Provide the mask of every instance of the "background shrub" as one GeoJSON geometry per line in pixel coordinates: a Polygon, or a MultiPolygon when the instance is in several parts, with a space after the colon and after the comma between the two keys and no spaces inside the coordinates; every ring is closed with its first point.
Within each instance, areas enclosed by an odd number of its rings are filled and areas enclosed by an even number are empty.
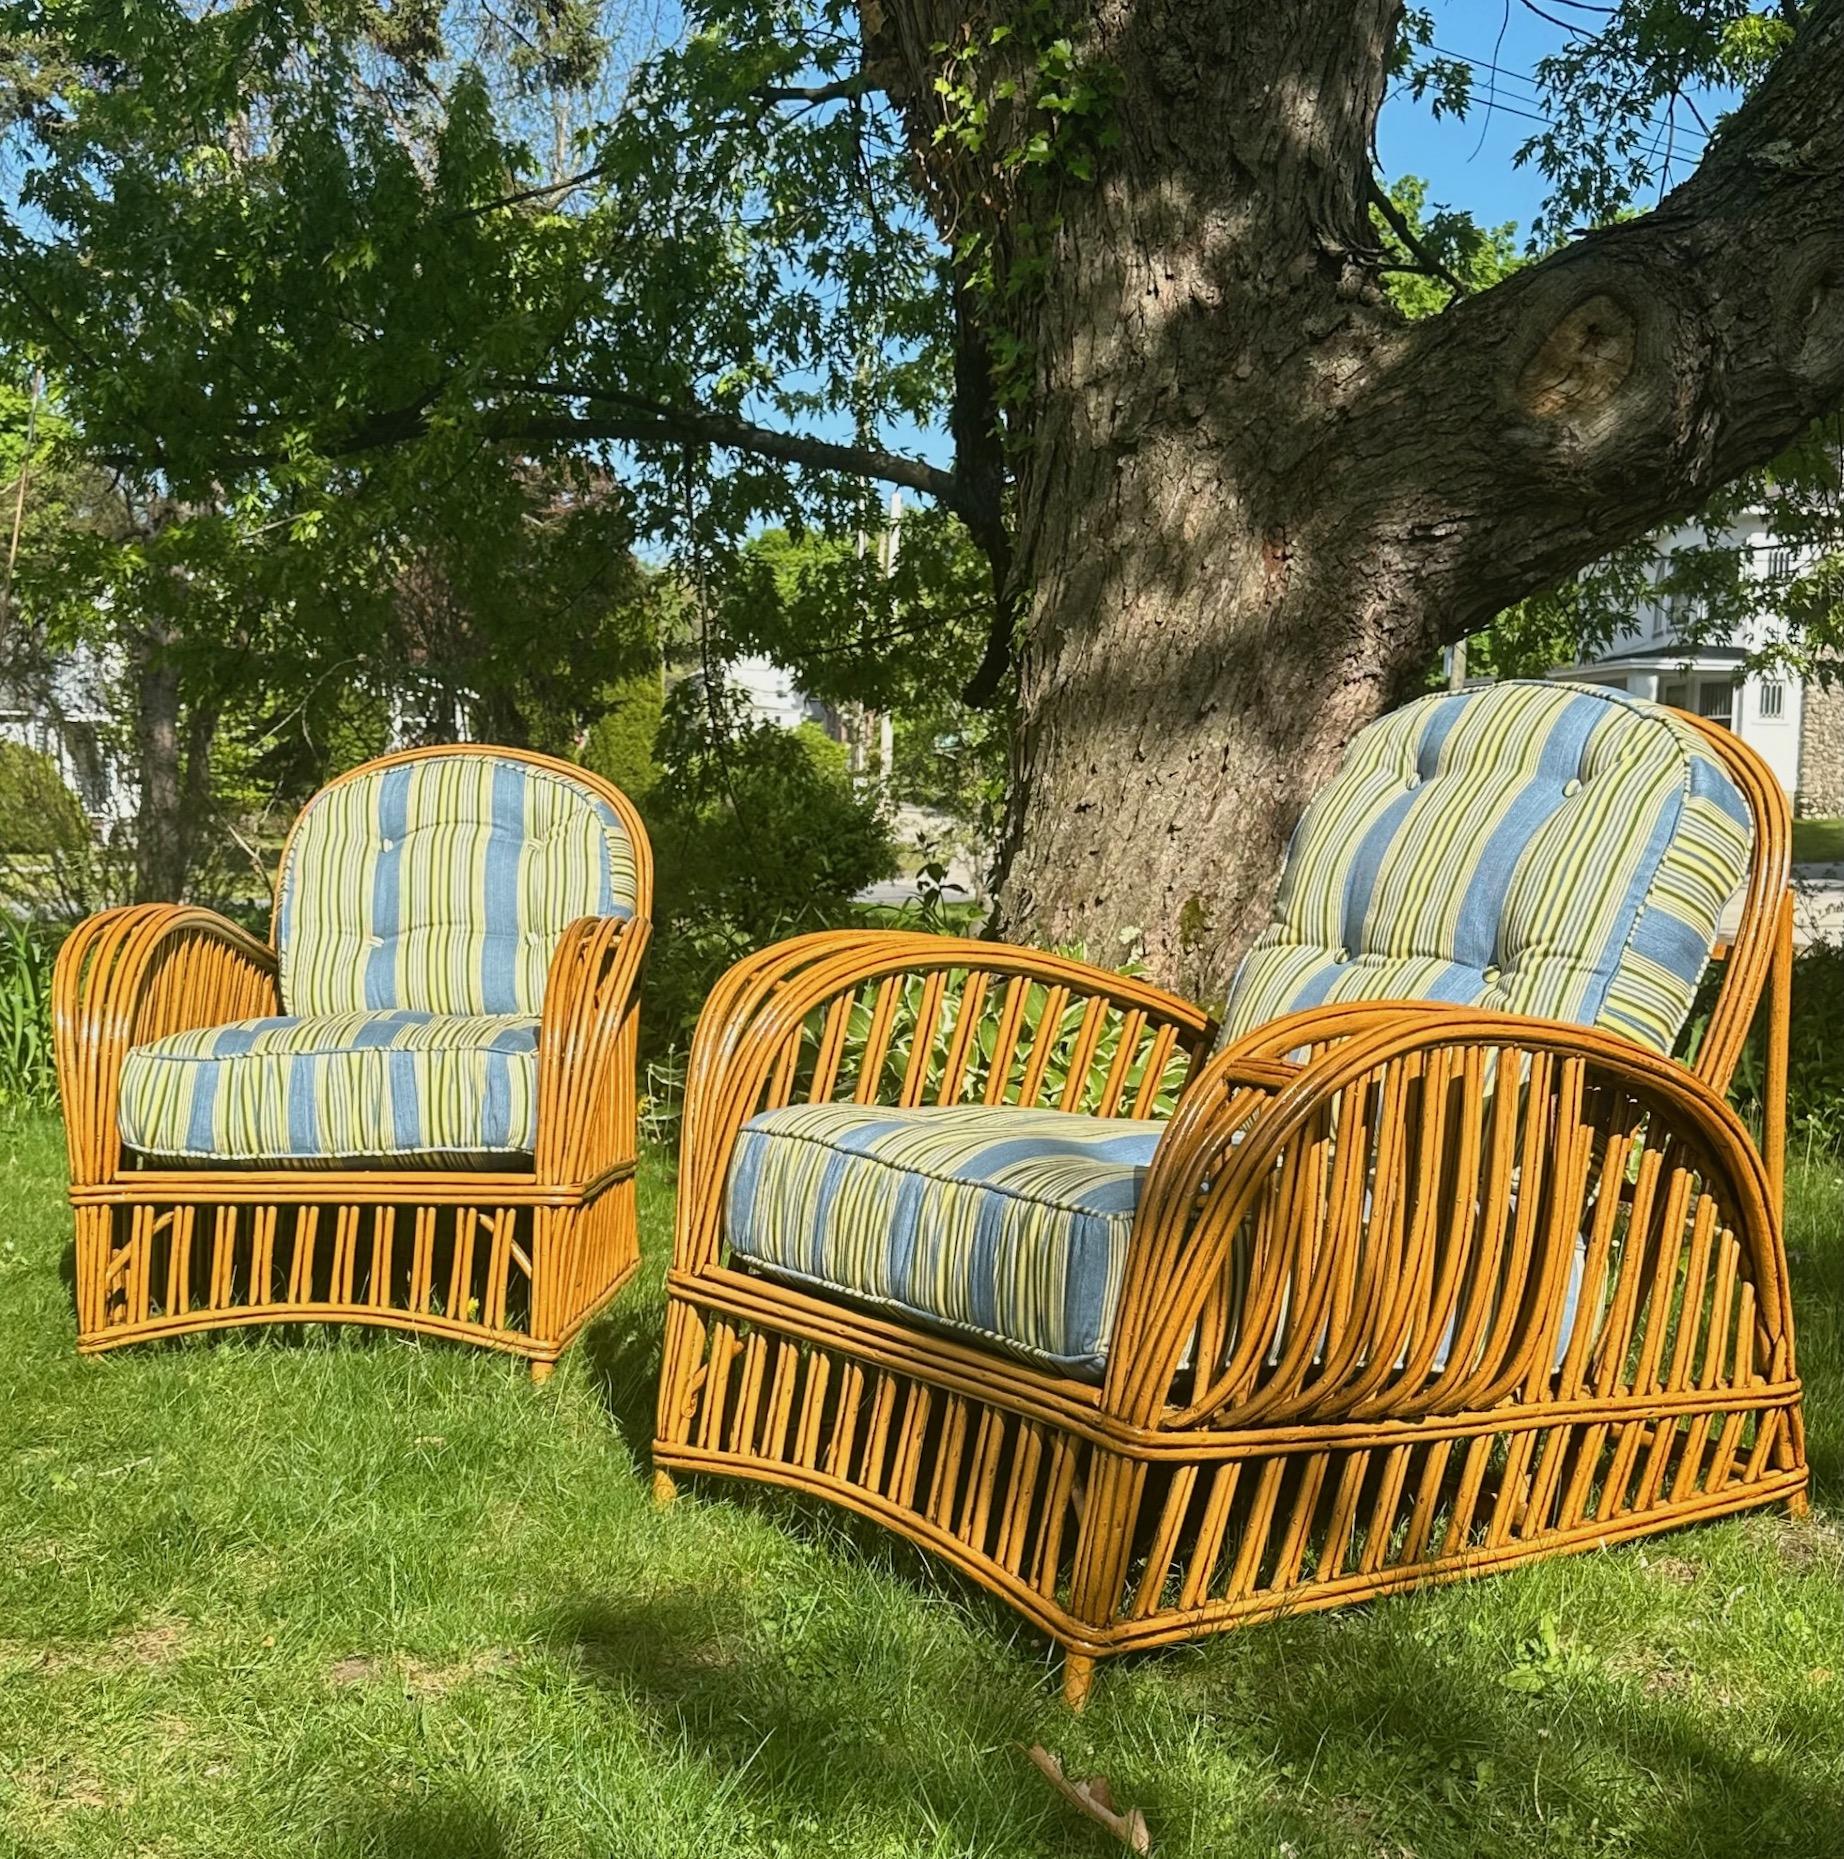
{"type": "Polygon", "coordinates": [[[892,873],[895,853],[889,826],[874,796],[856,789],[846,771],[843,749],[810,725],[793,731],[746,720],[689,679],[667,696],[660,738],[662,771],[643,808],[656,859],[655,931],[644,985],[643,1030],[653,1054],[683,1046],[709,988],[729,965],[754,949],[796,932],[851,923],[855,893],[892,873]]]}
{"type": "Polygon", "coordinates": [[[93,839],[89,821],[80,803],[60,775],[56,762],[48,755],[17,743],[0,741],[0,854],[36,856],[79,850],[93,839]]]}
{"type": "Polygon", "coordinates": [[[662,773],[656,750],[664,708],[663,674],[657,669],[612,684],[605,693],[609,709],[589,727],[575,759],[613,784],[638,804],[648,798],[662,773]]]}

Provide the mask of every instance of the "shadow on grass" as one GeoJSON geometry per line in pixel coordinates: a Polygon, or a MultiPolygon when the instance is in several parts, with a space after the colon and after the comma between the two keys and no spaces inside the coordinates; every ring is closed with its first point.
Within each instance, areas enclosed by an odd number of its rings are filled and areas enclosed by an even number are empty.
{"type": "Polygon", "coordinates": [[[328,1859],[523,1859],[537,1852],[536,1843],[521,1834],[510,1834],[492,1811],[469,1801],[423,1798],[393,1800],[370,1807],[355,1807],[337,1818],[316,1849],[328,1859]]]}
{"type": "Polygon", "coordinates": [[[585,1330],[578,1344],[591,1387],[618,1433],[649,1471],[663,1343],[664,1306],[662,1300],[644,1294],[624,1293],[585,1330]]]}
{"type": "MultiPolygon", "coordinates": [[[[1338,1634],[1333,1624],[1296,1621],[1234,1635],[1243,1658],[1232,1663],[1221,1646],[1194,1660],[1181,1690],[1193,1705],[1216,1711],[1250,1711],[1281,1775],[1316,1775],[1332,1819],[1371,1822],[1384,1850],[1444,1851],[1441,1834],[1461,1836],[1454,1849],[1513,1853],[1629,1851],[1736,1859],[1834,1852],[1844,1820],[1830,1723],[1813,1698],[1785,1697],[1772,1713],[1771,1746],[1749,1747],[1749,1733],[1710,1734],[1708,1712],[1692,1713],[1668,1691],[1654,1695],[1635,1678],[1598,1671],[1534,1696],[1506,1687],[1490,1653],[1420,1643],[1399,1632],[1338,1634]],[[1387,1777],[1388,1795],[1369,1792],[1387,1777]]],[[[1413,1600],[1385,1600],[1376,1609],[1414,1607],[1413,1600]]]]}
{"type": "Polygon", "coordinates": [[[1123,1660],[1105,1672],[1089,1715],[1073,1720],[1051,1703],[1025,1663],[996,1644],[936,1639],[918,1648],[869,1642],[850,1606],[771,1607],[729,1590],[563,1609],[551,1626],[589,1680],[776,1820],[921,1815],[952,1851],[1029,1850],[1050,1831],[1062,1852],[1082,1826],[1041,1791],[1022,1754],[1034,1739],[1076,1753],[1081,1772],[1108,1772],[1169,1852],[1302,1850],[1521,1855],[1641,1851],[1737,1859],[1828,1852],[1843,1810],[1824,1714],[1792,1698],[1775,1711],[1770,1748],[1712,1734],[1671,1696],[1649,1697],[1630,1679],[1597,1673],[1536,1698],[1507,1688],[1490,1649],[1429,1643],[1350,1621],[1298,1620],[1248,1628],[1202,1651],[1123,1660]]]}
{"type": "Polygon", "coordinates": [[[977,1637],[889,1631],[888,1617],[852,1595],[783,1594],[765,1605],[762,1593],[712,1588],[631,1602],[612,1600],[564,1607],[551,1619],[551,1637],[615,1706],[639,1714],[652,1741],[687,1751],[722,1787],[746,1792],[754,1813],[791,1828],[840,1823],[931,1829],[930,1849],[960,1852],[1039,1851],[1043,1830],[1060,1824],[1061,1809],[1034,1778],[1024,1755],[1043,1697],[1028,1667],[977,1637]]]}

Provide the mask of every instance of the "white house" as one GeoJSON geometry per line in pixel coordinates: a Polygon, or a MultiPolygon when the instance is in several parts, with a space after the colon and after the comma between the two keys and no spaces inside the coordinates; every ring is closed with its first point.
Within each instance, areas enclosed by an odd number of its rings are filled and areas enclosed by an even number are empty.
{"type": "MultiPolygon", "coordinates": [[[[1554,677],[1606,685],[1690,711],[1735,730],[1775,771],[1802,816],[1844,814],[1844,687],[1826,691],[1816,682],[1785,671],[1748,672],[1743,663],[1751,652],[1775,642],[1780,622],[1764,607],[1726,644],[1685,643],[1683,637],[1695,615],[1681,595],[1648,599],[1599,654],[1551,672],[1554,677]]],[[[1758,575],[1778,580],[1800,565],[1798,553],[1775,539],[1764,512],[1743,520],[1727,539],[1748,549],[1758,575]]],[[[1660,539],[1660,556],[1705,542],[1704,531],[1685,527],[1660,539]]]]}
{"type": "Polygon", "coordinates": [[[794,674],[764,655],[752,655],[729,660],[722,668],[723,681],[743,698],[751,721],[772,723],[784,729],[792,729],[809,720],[829,729],[830,721],[824,706],[801,690],[794,674]]]}

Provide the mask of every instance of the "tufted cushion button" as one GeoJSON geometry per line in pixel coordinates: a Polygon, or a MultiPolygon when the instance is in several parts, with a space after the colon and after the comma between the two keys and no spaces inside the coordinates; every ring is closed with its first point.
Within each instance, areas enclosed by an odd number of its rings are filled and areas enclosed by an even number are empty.
{"type": "Polygon", "coordinates": [[[1332,953],[1331,959],[1334,965],[1342,965],[1350,961],[1350,953],[1347,949],[1339,948],[1332,953]]]}
{"type": "Polygon", "coordinates": [[[1572,779],[1565,783],[1562,791],[1565,797],[1571,797],[1579,793],[1582,789],[1583,783],[1578,779],[1572,779]]]}
{"type": "Polygon", "coordinates": [[[1494,986],[1498,984],[1501,978],[1501,969],[1496,966],[1488,966],[1482,972],[1482,978],[1487,986],[1494,986]]]}
{"type": "Polygon", "coordinates": [[[1405,788],[1412,790],[1418,788],[1421,784],[1421,776],[1417,773],[1411,773],[1406,777],[1405,788]]]}

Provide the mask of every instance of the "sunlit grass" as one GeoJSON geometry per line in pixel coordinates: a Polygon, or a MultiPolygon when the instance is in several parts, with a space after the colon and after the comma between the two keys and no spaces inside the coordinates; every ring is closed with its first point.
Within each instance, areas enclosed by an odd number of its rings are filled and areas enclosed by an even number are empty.
{"type": "Polygon", "coordinates": [[[1844,818],[1827,817],[1796,820],[1792,829],[1793,855],[1796,861],[1810,863],[1824,863],[1844,861],[1844,818]]]}
{"type": "Polygon", "coordinates": [[[9,1855],[397,1855],[449,1859],[1106,1853],[1111,1844],[1053,1797],[1023,1753],[1041,1740],[1147,1813],[1159,1855],[1822,1855],[1844,1838],[1844,1183],[1817,1167],[1796,1176],[1792,1231],[1818,1504],[1808,1523],[1763,1515],[1351,1611],[1252,1628],[1209,1645],[1105,1667],[1086,1716],[1063,1713],[1047,1648],[1003,1609],[890,1538],[812,1505],[706,1483],[663,1514],[648,1503],[646,1462],[671,1186],[657,1157],[644,1177],[649,1270],[542,1389],[499,1357],[354,1333],[210,1339],[81,1362],[73,1355],[57,1126],[39,1118],[0,1126],[8,1205],[0,1250],[0,1852],[9,1855]]]}

